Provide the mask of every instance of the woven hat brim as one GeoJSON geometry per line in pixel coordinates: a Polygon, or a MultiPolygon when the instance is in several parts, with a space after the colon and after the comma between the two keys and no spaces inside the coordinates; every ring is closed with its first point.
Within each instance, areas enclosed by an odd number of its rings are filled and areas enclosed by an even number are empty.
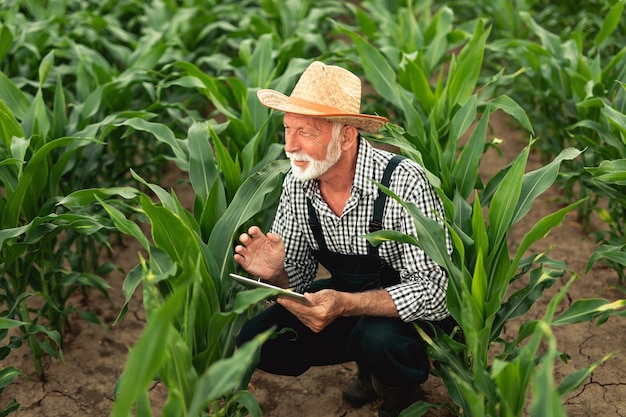
{"type": "Polygon", "coordinates": [[[324,112],[301,105],[295,105],[288,102],[289,97],[277,91],[268,89],[262,89],[257,91],[257,96],[262,105],[277,110],[285,112],[327,119],[340,122],[357,127],[359,129],[371,132],[376,132],[388,122],[386,118],[379,116],[360,114],[336,112],[324,112]]]}

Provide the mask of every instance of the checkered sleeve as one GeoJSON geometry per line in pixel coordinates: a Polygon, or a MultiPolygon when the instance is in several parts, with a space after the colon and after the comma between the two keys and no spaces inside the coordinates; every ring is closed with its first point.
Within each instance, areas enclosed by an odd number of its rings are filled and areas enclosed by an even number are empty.
{"type": "MultiPolygon", "coordinates": [[[[387,288],[395,304],[401,319],[408,322],[415,320],[441,320],[449,315],[446,306],[446,295],[448,280],[446,272],[423,252],[419,247],[407,244],[388,245],[387,251],[389,258],[395,259],[394,266],[400,273],[401,283],[387,288]]],[[[440,223],[444,227],[441,220],[444,216],[443,207],[435,191],[428,181],[422,169],[409,161],[402,164],[392,178],[392,188],[398,192],[402,200],[414,203],[424,214],[440,223]]],[[[413,218],[403,207],[394,200],[389,199],[387,203],[387,217],[394,220],[393,228],[409,235],[417,235],[413,218]]],[[[449,254],[453,250],[449,235],[446,230],[446,247],[449,254]]]]}

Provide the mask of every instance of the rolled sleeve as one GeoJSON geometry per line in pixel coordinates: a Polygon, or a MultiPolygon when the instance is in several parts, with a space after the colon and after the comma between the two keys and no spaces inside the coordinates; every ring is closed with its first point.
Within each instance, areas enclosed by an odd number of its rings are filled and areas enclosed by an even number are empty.
{"type": "Polygon", "coordinates": [[[440,269],[431,270],[426,277],[420,275],[424,275],[424,270],[420,274],[407,281],[405,276],[402,283],[386,288],[396,306],[400,319],[406,322],[410,322],[416,320],[423,320],[436,321],[444,319],[449,315],[446,304],[447,277],[444,271],[440,269]]]}

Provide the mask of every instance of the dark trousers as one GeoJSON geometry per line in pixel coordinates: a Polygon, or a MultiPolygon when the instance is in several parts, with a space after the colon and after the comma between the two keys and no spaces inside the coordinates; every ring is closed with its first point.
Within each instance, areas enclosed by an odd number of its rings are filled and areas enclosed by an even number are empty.
{"type": "Polygon", "coordinates": [[[236,342],[239,346],[261,333],[275,326],[275,336],[262,345],[258,369],[275,374],[295,376],[302,374],[312,366],[330,365],[352,361],[356,361],[361,371],[370,373],[382,383],[389,386],[403,386],[422,383],[427,379],[430,367],[425,344],[412,323],[405,323],[398,319],[379,317],[343,317],[336,320],[319,333],[315,333],[301,323],[295,316],[278,304],[274,304],[247,322],[242,329],[236,342]]]}

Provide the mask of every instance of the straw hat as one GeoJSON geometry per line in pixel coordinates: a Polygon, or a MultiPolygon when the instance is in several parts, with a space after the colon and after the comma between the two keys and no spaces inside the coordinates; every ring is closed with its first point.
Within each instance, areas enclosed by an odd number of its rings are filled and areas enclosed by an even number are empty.
{"type": "Polygon", "coordinates": [[[372,115],[360,114],[361,88],[361,81],[356,75],[345,69],[337,66],[326,65],[321,62],[315,61],[304,71],[289,97],[277,91],[268,89],[262,89],[257,92],[258,99],[264,106],[285,112],[323,118],[344,123],[369,132],[376,132],[387,122],[386,118],[372,115]]]}

